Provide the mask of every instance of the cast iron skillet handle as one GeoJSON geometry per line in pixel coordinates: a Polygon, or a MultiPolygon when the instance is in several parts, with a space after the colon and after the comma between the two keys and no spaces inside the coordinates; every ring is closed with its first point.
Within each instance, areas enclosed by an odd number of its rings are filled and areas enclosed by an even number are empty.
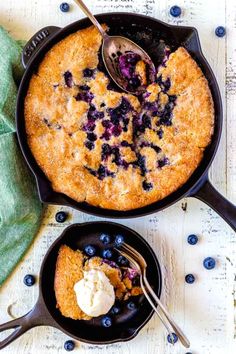
{"type": "Polygon", "coordinates": [[[0,341],[0,350],[4,348],[31,328],[42,325],[54,325],[53,320],[50,315],[46,312],[45,308],[42,304],[41,301],[38,301],[34,308],[25,315],[21,317],[5,323],[0,325],[0,332],[4,332],[5,330],[14,329],[16,329],[11,334],[4,339],[5,340],[0,341]]]}
{"type": "Polygon", "coordinates": [[[213,209],[231,226],[234,231],[236,231],[236,206],[235,206],[221,195],[213,186],[210,182],[207,174],[202,184],[193,191],[191,191],[191,196],[193,196],[199,199],[209,205],[213,209]]]}
{"type": "Polygon", "coordinates": [[[55,26],[47,26],[40,30],[28,41],[23,49],[22,58],[22,63],[24,67],[25,68],[26,68],[28,63],[31,59],[38,51],[47,40],[54,34],[60,30],[60,28],[55,26]]]}

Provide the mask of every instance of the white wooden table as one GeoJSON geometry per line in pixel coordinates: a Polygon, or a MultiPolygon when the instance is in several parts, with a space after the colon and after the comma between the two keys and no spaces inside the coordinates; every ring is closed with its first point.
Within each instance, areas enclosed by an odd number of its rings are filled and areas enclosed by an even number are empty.
{"type": "MultiPolygon", "coordinates": [[[[196,354],[236,354],[235,331],[235,307],[236,302],[235,287],[236,242],[235,237],[229,226],[206,205],[195,199],[190,198],[182,201],[162,212],[138,219],[126,220],[120,222],[133,228],[143,235],[153,247],[161,263],[164,281],[162,298],[178,322],[183,327],[191,342],[191,353],[196,354]],[[207,255],[217,258],[217,267],[209,272],[203,268],[202,261],[207,255]],[[195,246],[187,245],[186,238],[191,232],[200,235],[200,242],[195,246]],[[191,285],[185,284],[184,277],[188,273],[196,274],[196,282],[191,285]],[[186,203],[186,212],[182,208],[182,203],[186,203]]],[[[221,143],[210,173],[211,179],[220,192],[236,204],[236,29],[236,3],[232,0],[193,0],[189,1],[181,0],[175,2],[183,8],[183,14],[178,20],[169,16],[169,8],[176,3],[170,0],[85,0],[95,13],[114,11],[126,11],[146,14],[170,23],[194,26],[198,29],[204,53],[215,73],[221,89],[224,107],[224,128],[221,143]],[[220,39],[215,36],[214,30],[217,25],[226,25],[227,36],[220,39]]],[[[22,284],[23,276],[27,273],[38,274],[40,264],[47,249],[52,241],[71,223],[97,219],[68,208],[48,207],[41,230],[27,255],[1,290],[0,295],[0,323],[25,313],[32,307],[36,300],[38,291],[37,285],[28,288],[22,284]],[[70,211],[69,221],[61,225],[54,223],[54,214],[59,209],[70,211]]],[[[0,24],[10,31],[13,37],[26,40],[39,29],[47,25],[63,26],[84,16],[74,4],[69,13],[62,14],[59,9],[60,0],[11,0],[5,1],[1,0],[0,9],[0,24]]],[[[183,353],[187,351],[178,343],[173,347],[167,343],[165,331],[155,315],[136,338],[130,342],[101,347],[76,342],[75,353],[138,354],[154,354],[183,353]]],[[[47,327],[39,327],[28,332],[1,352],[10,354],[64,353],[63,344],[69,338],[57,330],[47,327]]]]}

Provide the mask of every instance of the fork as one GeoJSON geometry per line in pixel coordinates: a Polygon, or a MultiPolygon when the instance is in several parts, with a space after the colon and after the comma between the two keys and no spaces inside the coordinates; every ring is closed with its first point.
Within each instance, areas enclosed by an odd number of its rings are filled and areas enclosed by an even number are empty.
{"type": "Polygon", "coordinates": [[[140,284],[144,294],[150,304],[154,310],[157,314],[163,324],[166,328],[168,332],[173,345],[174,343],[174,339],[172,333],[173,331],[177,335],[180,341],[184,347],[188,348],[190,347],[190,343],[186,336],[180,328],[175,322],[170,314],[159,299],[153,290],[148,281],[146,276],[146,272],[147,264],[145,260],[140,253],[136,251],[133,247],[123,242],[116,250],[123,256],[128,259],[132,268],[136,269],[140,276],[140,284]],[[155,301],[160,307],[155,306],[148,293],[146,290],[147,289],[155,301]]]}

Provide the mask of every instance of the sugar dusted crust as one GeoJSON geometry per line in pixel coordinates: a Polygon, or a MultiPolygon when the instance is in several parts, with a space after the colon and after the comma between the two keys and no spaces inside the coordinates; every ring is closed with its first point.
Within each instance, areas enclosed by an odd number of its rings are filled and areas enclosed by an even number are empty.
{"type": "Polygon", "coordinates": [[[77,282],[83,278],[83,265],[84,257],[82,252],[73,250],[69,247],[65,245],[62,245],[59,250],[56,266],[55,276],[54,283],[55,294],[57,302],[57,308],[59,309],[63,316],[71,318],[76,320],[81,319],[87,320],[91,318],[85,314],[80,308],[77,303],[76,295],[74,289],[73,289],[76,282],[77,282]]]}
{"type": "Polygon", "coordinates": [[[37,162],[52,184],[54,190],[65,194],[78,202],[85,201],[90,204],[104,208],[119,210],[128,210],[138,208],[162,199],[176,190],[186,182],[202,160],[205,147],[210,143],[214,125],[214,110],[212,98],[208,83],[197,64],[184,48],[178,48],[159,69],[157,75],[157,83],[148,86],[141,103],[136,96],[111,90],[108,77],[100,69],[98,54],[101,43],[101,37],[94,27],[89,27],[67,37],[52,48],[44,58],[36,75],[32,76],[25,102],[25,118],[28,143],[37,162]]]}

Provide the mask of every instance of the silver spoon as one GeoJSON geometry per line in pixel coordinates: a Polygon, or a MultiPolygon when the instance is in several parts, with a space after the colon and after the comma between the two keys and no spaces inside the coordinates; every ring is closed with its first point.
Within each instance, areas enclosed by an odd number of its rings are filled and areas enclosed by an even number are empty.
{"type": "Polygon", "coordinates": [[[155,81],[155,76],[156,70],[154,65],[151,59],[147,53],[139,46],[135,43],[129,39],[121,36],[109,36],[98,21],[92,14],[83,2],[82,0],[73,0],[76,2],[98,30],[103,38],[102,49],[102,55],[103,61],[108,72],[111,77],[118,86],[123,90],[129,93],[136,94],[140,94],[145,91],[145,87],[137,77],[138,76],[129,78],[124,76],[122,72],[121,65],[121,60],[128,61],[128,64],[134,57],[134,63],[140,60],[144,62],[146,65],[147,80],[149,84],[155,81]]]}

